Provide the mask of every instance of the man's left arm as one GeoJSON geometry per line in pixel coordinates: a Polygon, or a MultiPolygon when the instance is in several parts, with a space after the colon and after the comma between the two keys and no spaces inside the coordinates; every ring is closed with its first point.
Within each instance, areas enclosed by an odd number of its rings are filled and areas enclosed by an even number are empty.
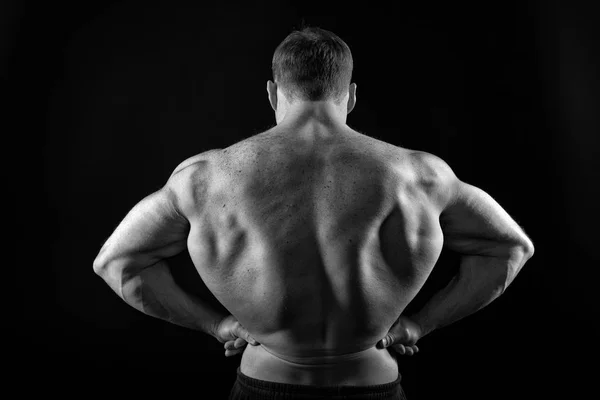
{"type": "Polygon", "coordinates": [[[170,257],[174,256],[187,248],[187,239],[190,227],[189,221],[181,211],[186,184],[189,180],[189,171],[203,167],[194,164],[181,167],[173,173],[164,187],[140,201],[125,217],[105,243],[94,261],[94,270],[125,302],[144,313],[190,329],[199,330],[213,336],[223,343],[221,323],[229,317],[201,300],[183,291],[175,282],[166,261],[170,257]]]}

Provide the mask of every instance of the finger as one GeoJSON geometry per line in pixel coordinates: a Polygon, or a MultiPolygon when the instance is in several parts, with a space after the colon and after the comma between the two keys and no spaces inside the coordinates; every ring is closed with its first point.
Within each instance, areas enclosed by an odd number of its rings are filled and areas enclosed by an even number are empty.
{"type": "Polygon", "coordinates": [[[239,324],[236,330],[236,336],[243,339],[248,343],[253,344],[251,345],[255,345],[259,344],[256,341],[249,333],[241,324],[239,324]]]}
{"type": "Polygon", "coordinates": [[[392,347],[400,354],[403,355],[406,353],[406,349],[404,345],[401,344],[397,344],[392,347]]]}
{"type": "Polygon", "coordinates": [[[227,350],[234,350],[235,348],[235,341],[228,341],[224,344],[224,348],[227,350]]]}
{"type": "Polygon", "coordinates": [[[412,347],[410,346],[405,346],[405,355],[412,356],[414,353],[414,351],[412,347]]]}
{"type": "Polygon", "coordinates": [[[389,333],[378,343],[380,346],[381,347],[386,348],[390,346],[394,343],[394,336],[390,333],[389,333]]]}
{"type": "Polygon", "coordinates": [[[418,346],[414,345],[412,347],[415,353],[418,353],[419,351],[419,350],[418,346]]]}
{"type": "Polygon", "coordinates": [[[236,348],[240,348],[246,345],[247,344],[246,340],[245,340],[241,338],[237,338],[234,342],[234,347],[236,348]]]}
{"type": "Polygon", "coordinates": [[[225,352],[225,356],[228,357],[234,356],[244,351],[242,350],[244,349],[235,349],[233,350],[226,350],[225,352]]]}

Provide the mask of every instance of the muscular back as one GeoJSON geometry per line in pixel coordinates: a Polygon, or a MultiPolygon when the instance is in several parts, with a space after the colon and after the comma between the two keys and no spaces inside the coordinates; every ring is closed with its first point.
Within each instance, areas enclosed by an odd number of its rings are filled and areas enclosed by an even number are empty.
{"type": "Polygon", "coordinates": [[[435,171],[422,162],[419,153],[399,148],[349,130],[302,136],[274,129],[207,156],[196,168],[192,184],[192,202],[197,212],[190,217],[189,251],[200,275],[217,298],[248,330],[263,345],[283,355],[341,353],[371,347],[382,337],[423,285],[441,252],[443,237],[439,222],[440,209],[433,196],[436,183],[435,171]]]}

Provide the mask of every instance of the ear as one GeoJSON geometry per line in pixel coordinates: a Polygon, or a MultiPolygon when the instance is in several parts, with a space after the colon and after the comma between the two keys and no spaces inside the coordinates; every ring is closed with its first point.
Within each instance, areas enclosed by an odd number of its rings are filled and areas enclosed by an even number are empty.
{"type": "Polygon", "coordinates": [[[270,80],[267,81],[267,86],[268,98],[272,109],[275,111],[277,110],[277,105],[278,101],[277,94],[277,84],[270,80]]]}
{"type": "Polygon", "coordinates": [[[354,108],[356,104],[356,92],[357,86],[355,83],[351,83],[349,87],[349,94],[347,108],[347,113],[349,114],[354,108]]]}

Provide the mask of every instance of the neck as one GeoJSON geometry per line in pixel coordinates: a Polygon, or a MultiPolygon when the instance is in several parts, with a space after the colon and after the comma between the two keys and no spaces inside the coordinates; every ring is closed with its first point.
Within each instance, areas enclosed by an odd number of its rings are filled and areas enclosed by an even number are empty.
{"type": "Polygon", "coordinates": [[[290,126],[297,126],[312,125],[316,124],[326,126],[338,126],[346,124],[346,113],[341,106],[336,104],[332,101],[295,101],[287,107],[282,119],[278,124],[284,124],[290,126]]]}

